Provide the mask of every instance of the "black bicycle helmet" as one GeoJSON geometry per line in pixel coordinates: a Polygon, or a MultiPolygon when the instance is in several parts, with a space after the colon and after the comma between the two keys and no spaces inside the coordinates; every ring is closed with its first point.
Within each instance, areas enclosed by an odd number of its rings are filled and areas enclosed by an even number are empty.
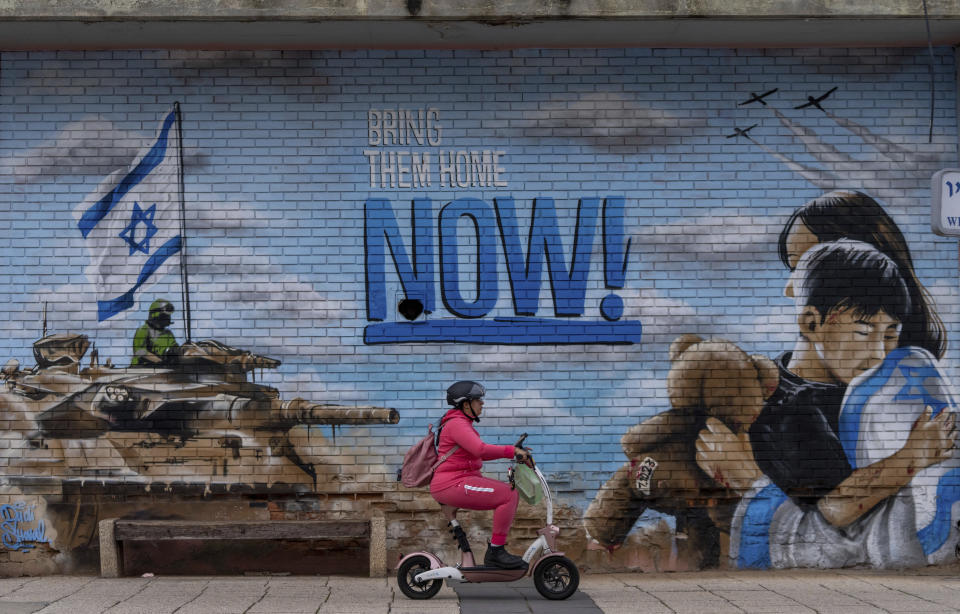
{"type": "Polygon", "coordinates": [[[485,395],[485,389],[481,384],[471,381],[459,381],[448,387],[446,399],[448,404],[455,407],[466,400],[482,399],[485,395]]]}

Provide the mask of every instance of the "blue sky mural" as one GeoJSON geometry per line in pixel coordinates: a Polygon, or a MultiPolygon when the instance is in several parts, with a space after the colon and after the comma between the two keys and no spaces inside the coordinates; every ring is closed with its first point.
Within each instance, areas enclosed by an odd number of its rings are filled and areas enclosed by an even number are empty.
{"type": "MultiPolygon", "coordinates": [[[[442,409],[442,390],[457,378],[482,380],[490,392],[486,426],[503,440],[525,429],[550,471],[586,476],[608,473],[623,463],[617,440],[628,426],[665,409],[666,347],[680,333],[727,337],[752,352],[773,356],[792,345],[793,304],[782,295],[788,272],[779,263],[775,242],[790,211],[833,187],[863,190],[880,200],[906,234],[920,278],[937,302],[951,341],[945,369],[957,376],[957,248],[954,240],[934,236],[929,229],[929,177],[938,169],[957,165],[953,54],[936,49],[934,139],[926,142],[930,108],[926,50],[522,50],[516,51],[162,52],[3,53],[0,62],[0,226],[0,258],[7,273],[0,287],[0,354],[32,365],[31,344],[41,333],[44,304],[50,331],[87,333],[103,358],[128,365],[133,334],[154,298],[166,297],[178,306],[174,331],[182,338],[179,278],[172,272],[139,294],[136,307],[98,324],[94,289],[83,272],[89,262],[72,212],[109,173],[126,166],[153,137],[157,123],[175,100],[182,104],[193,338],[214,338],[283,361],[264,381],[291,396],[396,407],[402,416],[400,425],[344,429],[346,440],[398,454],[442,409]],[[527,229],[537,198],[555,202],[564,261],[571,265],[578,202],[622,198],[622,225],[631,245],[616,294],[623,300],[621,321],[643,323],[640,343],[548,345],[363,343],[368,320],[364,251],[365,203],[374,198],[389,203],[403,242],[412,250],[411,213],[414,199],[431,199],[427,217],[436,233],[441,208],[456,199],[477,199],[493,210],[495,199],[512,199],[521,230],[527,229]],[[388,136],[372,134],[370,110],[409,110],[412,124],[388,136]],[[443,130],[418,142],[420,110],[443,130]],[[822,109],[794,107],[835,87],[822,109]],[[432,160],[428,173],[415,180],[414,154],[432,160]],[[765,105],[738,103],[777,87],[765,105]],[[443,159],[464,169],[443,179],[443,159]],[[727,136],[755,124],[747,136],[727,136]]],[[[497,224],[476,232],[461,217],[455,224],[460,253],[473,266],[477,237],[491,243],[483,319],[517,317],[497,224]]],[[[582,322],[606,323],[599,305],[610,293],[601,239],[584,256],[582,322]]],[[[388,265],[384,290],[388,323],[403,320],[391,308],[405,296],[398,275],[388,265]]],[[[556,318],[545,274],[536,315],[556,318]]],[[[453,318],[439,297],[430,321],[453,318]]],[[[432,266],[440,279],[439,246],[432,266]]],[[[477,279],[463,268],[464,284],[477,279]]]]}

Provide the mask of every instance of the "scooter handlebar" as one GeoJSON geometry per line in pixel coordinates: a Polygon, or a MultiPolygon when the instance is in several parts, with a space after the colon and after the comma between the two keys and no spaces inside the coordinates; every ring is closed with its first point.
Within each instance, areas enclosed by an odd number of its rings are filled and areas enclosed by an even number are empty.
{"type": "Polygon", "coordinates": [[[528,435],[527,433],[523,433],[516,443],[514,448],[519,448],[527,451],[528,453],[525,460],[520,454],[515,455],[515,461],[522,462],[532,468],[534,467],[534,463],[532,455],[529,453],[531,449],[523,447],[523,444],[528,435]]]}

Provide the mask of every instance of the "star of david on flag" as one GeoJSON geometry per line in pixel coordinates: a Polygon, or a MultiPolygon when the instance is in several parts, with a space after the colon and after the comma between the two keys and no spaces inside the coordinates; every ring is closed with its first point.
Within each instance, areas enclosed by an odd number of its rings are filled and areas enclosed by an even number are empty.
{"type": "Polygon", "coordinates": [[[148,255],[150,250],[149,243],[150,239],[156,234],[158,229],[153,222],[156,212],[156,203],[144,212],[135,200],[133,214],[130,222],[120,235],[130,246],[130,253],[131,257],[137,250],[148,255]],[[143,229],[139,235],[137,233],[139,225],[143,224],[143,229]]]}
{"type": "Polygon", "coordinates": [[[153,143],[139,152],[129,168],[116,171],[107,177],[73,212],[91,259],[85,274],[97,288],[98,318],[101,322],[135,305],[135,294],[166,273],[171,265],[178,264],[182,245],[181,228],[181,161],[178,133],[178,113],[173,108],[162,119],[153,143]]]}

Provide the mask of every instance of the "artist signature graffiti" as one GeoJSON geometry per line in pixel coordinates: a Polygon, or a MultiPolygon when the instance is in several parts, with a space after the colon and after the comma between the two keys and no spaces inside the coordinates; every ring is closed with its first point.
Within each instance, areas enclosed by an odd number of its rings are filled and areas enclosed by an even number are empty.
{"type": "Polygon", "coordinates": [[[42,518],[34,528],[27,528],[23,525],[35,522],[34,505],[28,505],[24,502],[15,502],[17,503],[0,505],[0,540],[7,549],[27,552],[36,547],[36,544],[49,543],[49,539],[45,535],[45,524],[42,518]]]}
{"type": "Polygon", "coordinates": [[[649,496],[651,491],[651,483],[654,470],[658,467],[658,463],[650,457],[646,457],[642,462],[640,468],[636,474],[636,488],[642,492],[645,496],[649,496]]]}

